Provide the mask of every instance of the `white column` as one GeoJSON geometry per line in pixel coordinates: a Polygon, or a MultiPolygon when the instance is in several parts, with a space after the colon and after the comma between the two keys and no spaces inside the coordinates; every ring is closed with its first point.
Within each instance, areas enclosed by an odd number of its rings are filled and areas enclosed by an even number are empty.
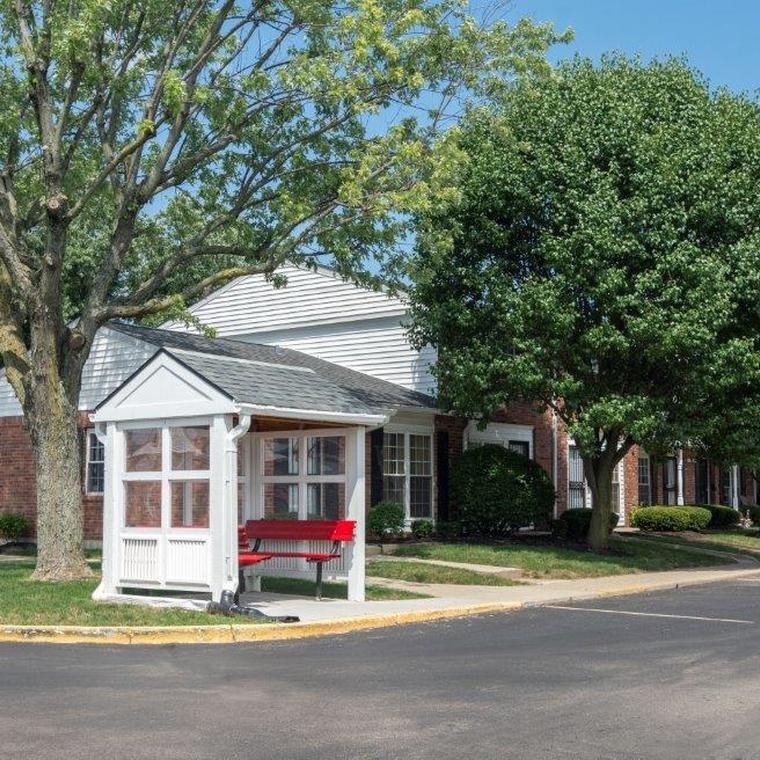
{"type": "Polygon", "coordinates": [[[684,497],[684,462],[683,449],[679,448],[677,452],[677,505],[682,506],[685,504],[684,497]]]}
{"type": "MultiPolygon", "coordinates": [[[[224,437],[224,464],[225,470],[223,520],[223,568],[224,576],[222,584],[223,590],[237,591],[238,583],[238,539],[237,535],[238,521],[238,447],[242,445],[242,438],[250,428],[251,416],[240,414],[238,425],[230,430],[224,437]]],[[[227,417],[225,430],[231,427],[231,417],[227,417]]]]}
{"type": "Polygon", "coordinates": [[[348,601],[365,601],[365,524],[366,520],[365,503],[365,429],[361,426],[348,431],[346,440],[347,458],[347,477],[346,488],[347,518],[356,522],[354,541],[347,546],[348,601]]]}
{"type": "Polygon", "coordinates": [[[732,473],[731,494],[732,505],[735,510],[739,508],[739,465],[733,465],[731,472],[732,473]]]}
{"type": "Polygon", "coordinates": [[[122,449],[118,442],[122,441],[122,435],[117,433],[115,423],[99,424],[95,428],[96,434],[104,446],[104,477],[101,582],[92,594],[94,600],[103,599],[115,594],[119,553],[119,526],[121,522],[121,511],[118,506],[120,500],[115,498],[119,484],[122,449]]]}
{"type": "MultiPolygon", "coordinates": [[[[210,426],[210,481],[209,486],[210,506],[209,532],[211,569],[209,581],[213,600],[218,601],[223,590],[232,590],[236,589],[237,578],[233,586],[229,577],[232,573],[229,545],[230,522],[234,522],[229,515],[230,509],[227,503],[227,485],[231,479],[225,462],[228,433],[231,427],[231,416],[215,415],[210,426]]],[[[235,565],[237,557],[235,553],[235,565]]]]}

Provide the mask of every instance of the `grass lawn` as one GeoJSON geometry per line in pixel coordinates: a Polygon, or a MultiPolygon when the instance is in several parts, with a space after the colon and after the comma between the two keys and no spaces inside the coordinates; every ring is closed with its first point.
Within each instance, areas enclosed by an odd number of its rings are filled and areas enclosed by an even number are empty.
{"type": "MultiPolygon", "coordinates": [[[[314,581],[295,578],[262,577],[262,591],[276,593],[300,595],[314,597],[316,590],[316,585],[314,581]]],[[[367,584],[366,589],[366,600],[371,601],[429,598],[427,594],[421,594],[401,589],[393,589],[367,584]]],[[[324,582],[322,596],[327,598],[347,599],[347,584],[336,582],[324,582]]]]}
{"type": "Polygon", "coordinates": [[[407,562],[388,560],[380,560],[367,563],[367,576],[422,583],[466,585],[501,586],[523,585],[518,581],[494,575],[489,575],[464,569],[432,565],[419,562],[407,562]]]}
{"type": "Polygon", "coordinates": [[[568,579],[706,566],[725,563],[724,559],[695,551],[679,549],[664,542],[629,540],[616,536],[610,539],[610,551],[606,553],[597,553],[579,548],[571,548],[550,544],[542,545],[523,542],[496,545],[478,544],[430,544],[414,546],[398,546],[395,553],[399,556],[414,556],[432,559],[520,568],[526,576],[537,578],[568,579]]]}
{"type": "Polygon", "coordinates": [[[760,554],[760,529],[751,529],[746,531],[734,531],[730,530],[710,531],[703,533],[681,533],[671,536],[664,535],[648,536],[641,536],[648,540],[682,544],[688,543],[718,551],[746,553],[752,555],[760,554]]]}
{"type": "MultiPolygon", "coordinates": [[[[90,597],[99,579],[53,583],[42,583],[29,580],[35,563],[26,561],[0,562],[0,624],[35,625],[153,625],[158,626],[240,624],[250,624],[257,621],[246,616],[226,617],[174,609],[157,610],[137,605],[95,603],[90,597]]],[[[266,590],[297,594],[314,595],[314,582],[288,579],[267,579],[264,584],[266,590]]],[[[401,590],[367,587],[367,599],[398,599],[415,598],[421,596],[401,590]]],[[[325,584],[325,596],[346,597],[346,584],[325,584]]],[[[100,569],[96,564],[92,569],[100,569]]]]}

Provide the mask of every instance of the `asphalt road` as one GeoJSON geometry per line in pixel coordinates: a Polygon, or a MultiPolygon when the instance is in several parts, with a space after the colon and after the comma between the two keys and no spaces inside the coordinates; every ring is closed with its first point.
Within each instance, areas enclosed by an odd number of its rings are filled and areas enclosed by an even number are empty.
{"type": "Polygon", "coordinates": [[[578,604],[572,609],[538,608],[512,613],[295,642],[224,646],[143,647],[0,645],[0,758],[207,759],[288,759],[433,758],[437,760],[483,758],[647,758],[747,760],[760,757],[760,581],[743,581],[578,604]]]}

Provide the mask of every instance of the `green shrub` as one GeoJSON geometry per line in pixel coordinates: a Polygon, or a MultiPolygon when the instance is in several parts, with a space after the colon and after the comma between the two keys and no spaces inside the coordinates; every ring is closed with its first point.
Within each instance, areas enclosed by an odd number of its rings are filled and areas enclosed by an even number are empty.
{"type": "MultiPolygon", "coordinates": [[[[558,519],[552,522],[552,533],[557,538],[574,541],[584,542],[586,539],[591,522],[592,510],[587,508],[571,508],[562,513],[558,519]]],[[[618,524],[620,516],[616,513],[611,513],[609,520],[609,531],[611,532],[618,524]]]]}
{"type": "Polygon", "coordinates": [[[640,507],[633,512],[631,524],[645,531],[669,531],[702,530],[706,528],[710,522],[712,515],[708,509],[697,507],[651,506],[653,507],[640,507]]]}
{"type": "Polygon", "coordinates": [[[411,530],[416,539],[428,539],[432,537],[435,531],[434,524],[429,520],[422,519],[413,521],[411,530]]]}
{"type": "Polygon", "coordinates": [[[462,537],[462,527],[460,522],[456,521],[438,521],[435,526],[435,534],[437,538],[443,541],[455,541],[462,537]]]}
{"type": "Polygon", "coordinates": [[[403,505],[395,502],[387,501],[382,501],[371,508],[368,516],[367,525],[370,531],[381,540],[385,538],[396,536],[403,531],[405,522],[405,511],[403,505]]]}
{"type": "Polygon", "coordinates": [[[484,445],[466,450],[456,462],[452,476],[453,494],[463,529],[468,535],[503,536],[515,530],[532,524],[543,525],[549,522],[554,502],[554,489],[548,476],[541,466],[523,455],[497,445],[484,445]]]}
{"type": "Polygon", "coordinates": [[[699,504],[694,506],[709,510],[712,516],[709,525],[710,528],[727,528],[737,525],[742,514],[738,511],[730,507],[720,505],[706,504],[699,504]]]}
{"type": "Polygon", "coordinates": [[[28,535],[31,530],[31,525],[27,517],[19,513],[7,512],[5,513],[0,513],[0,538],[10,542],[18,541],[19,539],[28,535]]]}

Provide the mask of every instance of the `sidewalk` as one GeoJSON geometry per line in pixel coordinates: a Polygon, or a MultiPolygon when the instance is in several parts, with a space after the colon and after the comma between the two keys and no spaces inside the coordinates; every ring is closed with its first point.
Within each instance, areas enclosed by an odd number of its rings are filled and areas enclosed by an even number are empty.
{"type": "MultiPolygon", "coordinates": [[[[756,562],[749,560],[702,570],[693,569],[566,580],[534,580],[529,585],[511,586],[478,586],[427,584],[392,581],[385,584],[429,594],[434,598],[356,603],[342,600],[323,600],[318,602],[311,598],[262,593],[244,594],[243,600],[254,604],[265,613],[275,615],[298,615],[303,622],[342,621],[382,615],[394,616],[399,614],[450,611],[458,609],[477,611],[473,608],[514,609],[523,607],[666,589],[753,576],[760,578],[760,568],[756,562]]],[[[382,586],[382,579],[372,578],[371,583],[382,586]]]]}

